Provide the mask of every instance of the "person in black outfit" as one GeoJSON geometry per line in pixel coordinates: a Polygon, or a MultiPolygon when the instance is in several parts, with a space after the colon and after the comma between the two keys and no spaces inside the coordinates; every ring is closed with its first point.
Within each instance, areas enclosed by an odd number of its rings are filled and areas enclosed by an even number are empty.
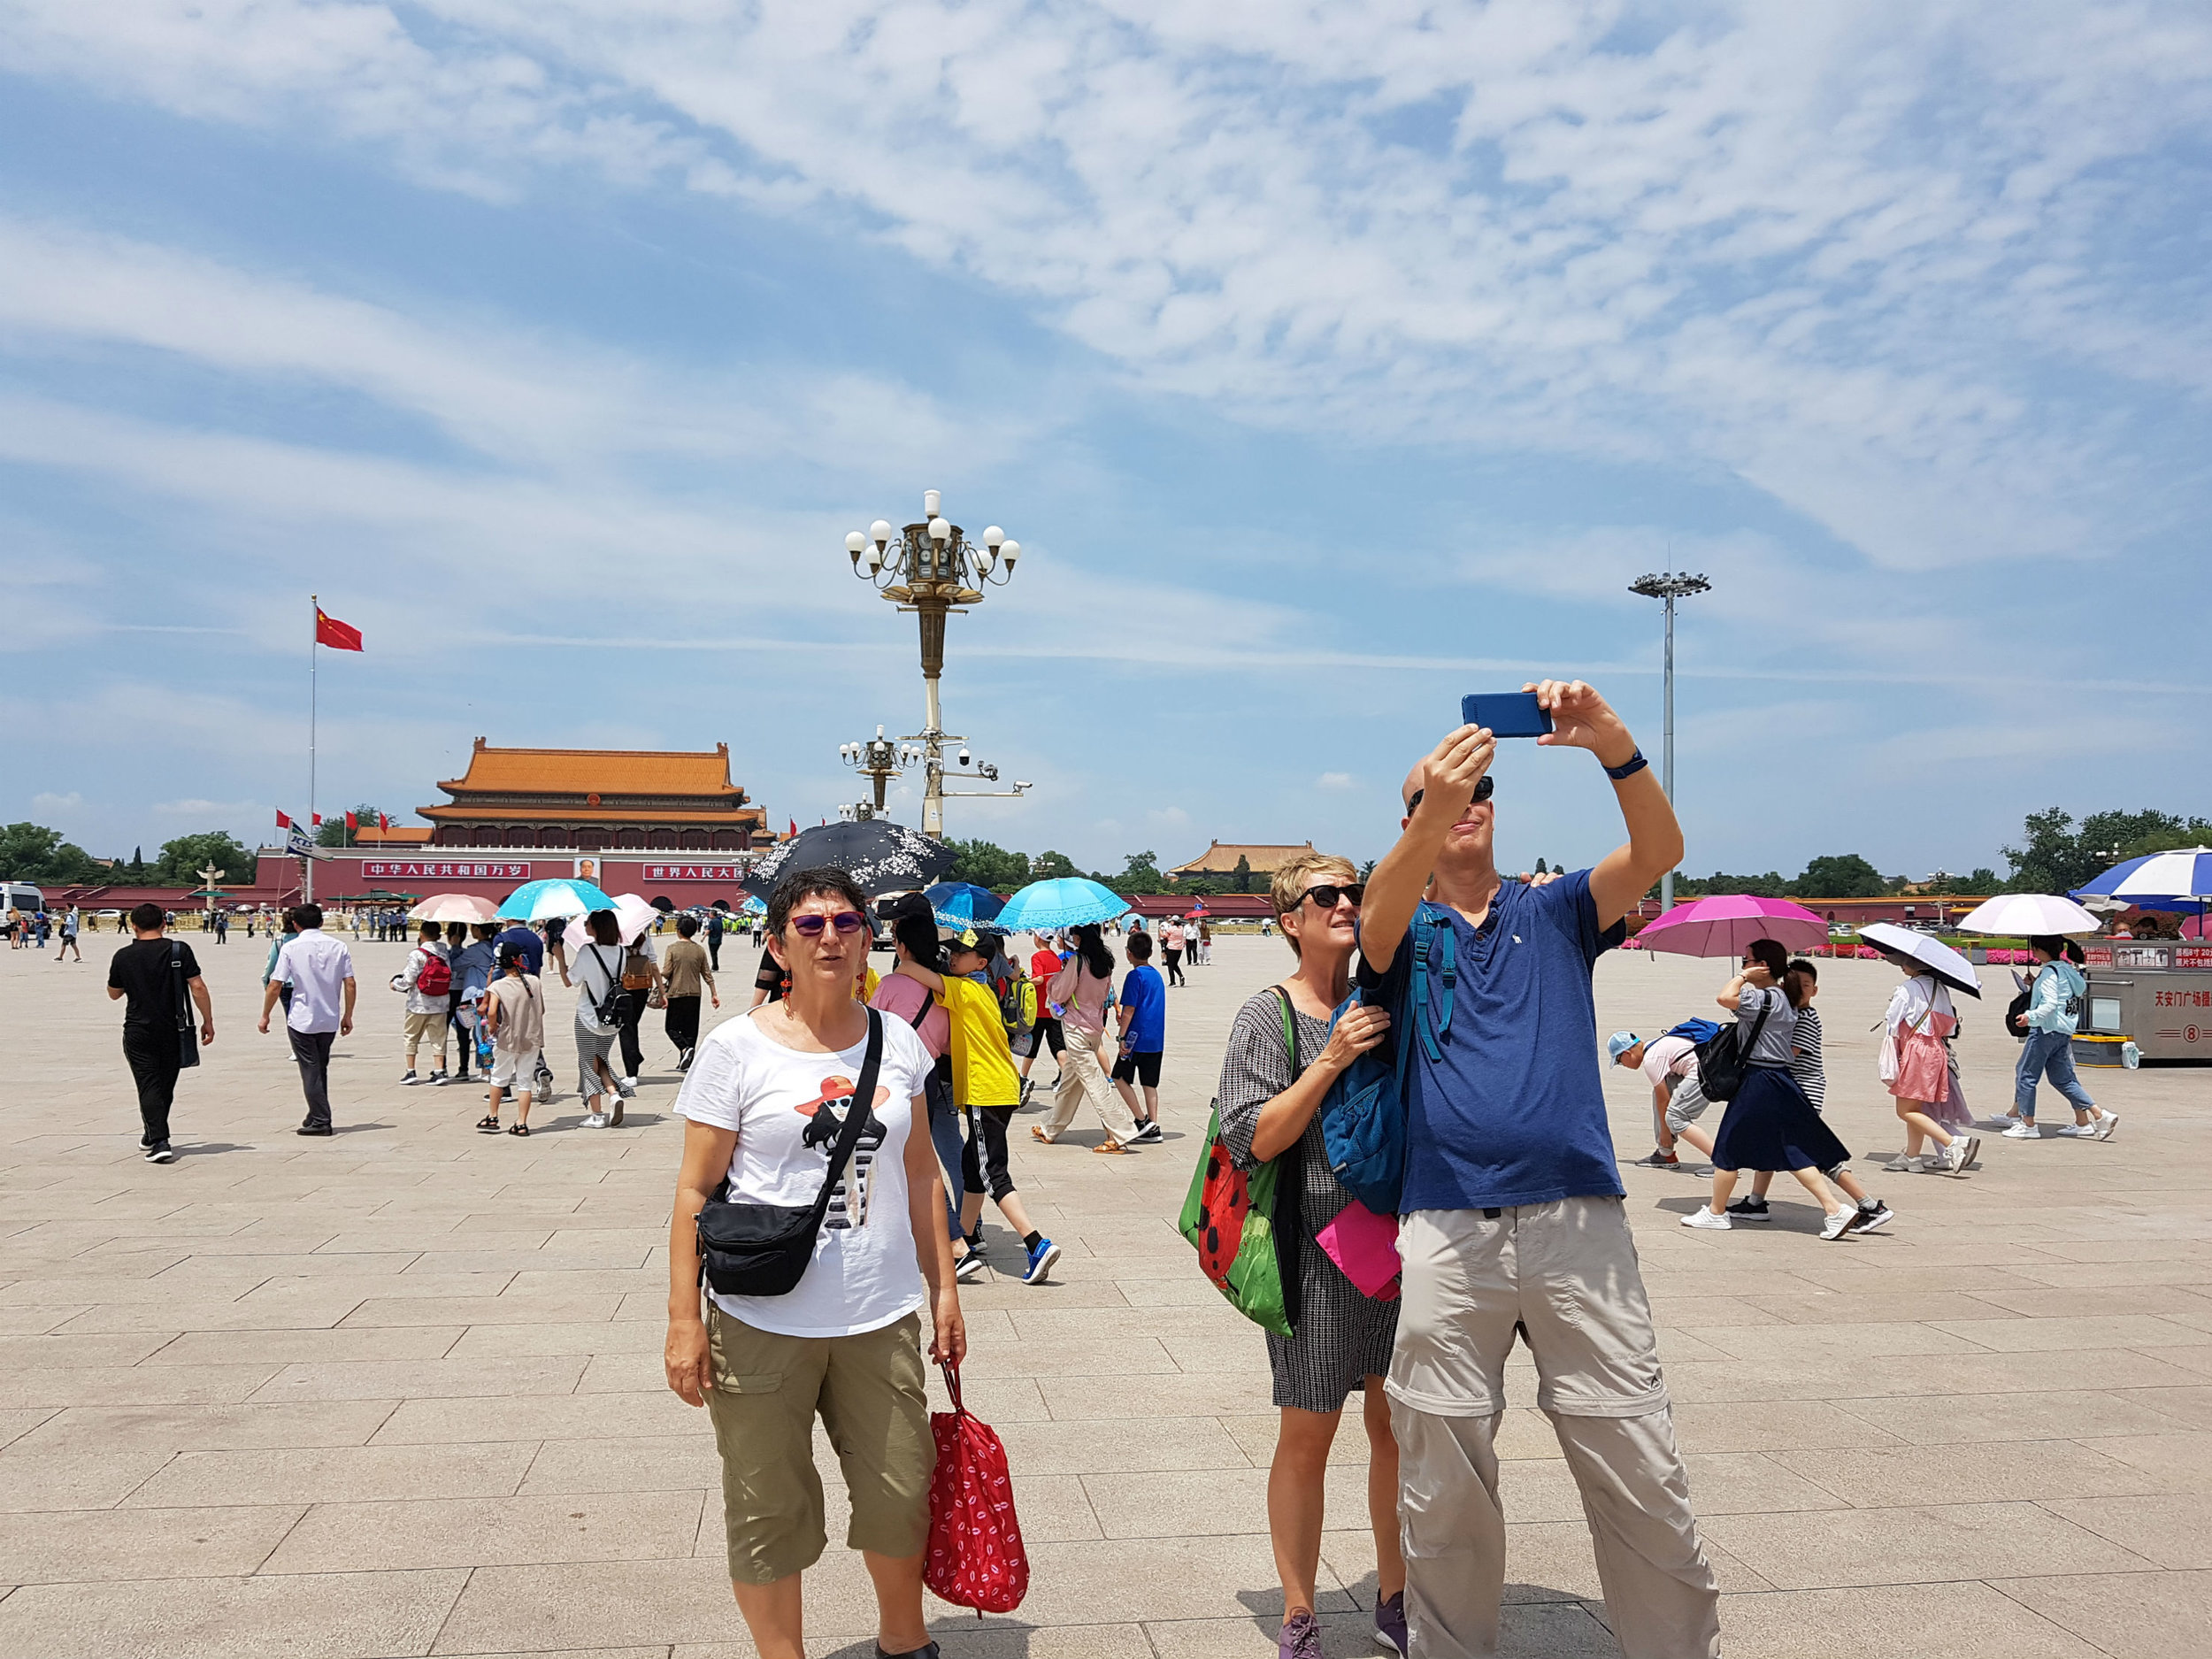
{"type": "Polygon", "coordinates": [[[202,1046],[214,1041],[211,1001],[190,946],[165,939],[165,917],[160,906],[143,902],[129,914],[135,941],[120,949],[111,960],[107,992],[111,1000],[127,999],[123,1028],[123,1050],[137,1087],[143,1129],[142,1146],[146,1161],[160,1164],[173,1161],[168,1121],[180,1066],[180,1033],[190,1030],[190,1010],[180,1005],[186,995],[198,1010],[202,1046]]]}
{"type": "Polygon", "coordinates": [[[706,941],[710,960],[710,972],[718,972],[720,969],[719,954],[724,931],[724,912],[718,909],[710,909],[706,923],[706,941]]]}

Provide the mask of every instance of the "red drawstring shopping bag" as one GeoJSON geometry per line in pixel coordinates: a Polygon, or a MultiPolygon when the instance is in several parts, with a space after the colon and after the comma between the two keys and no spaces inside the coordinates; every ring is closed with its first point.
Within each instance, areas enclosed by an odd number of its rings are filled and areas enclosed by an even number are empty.
{"type": "Polygon", "coordinates": [[[1025,1594],[1030,1572],[1015,1510],[1008,1461],[998,1435],[963,1406],[957,1369],[943,1367],[953,1410],[931,1414],[936,1463],[929,1495],[929,1525],[925,1568],[926,1586],[942,1601],[983,1612],[1007,1613],[1018,1607],[1025,1594]]]}

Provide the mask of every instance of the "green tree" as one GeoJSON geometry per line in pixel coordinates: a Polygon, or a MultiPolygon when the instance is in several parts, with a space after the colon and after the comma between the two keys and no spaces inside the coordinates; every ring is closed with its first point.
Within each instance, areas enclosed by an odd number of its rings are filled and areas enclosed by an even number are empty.
{"type": "Polygon", "coordinates": [[[134,847],[133,856],[127,867],[127,873],[133,884],[142,885],[147,879],[148,868],[142,856],[142,846],[134,847]]]}
{"type": "Polygon", "coordinates": [[[1118,877],[1105,879],[1105,882],[1113,891],[1125,896],[1161,893],[1171,889],[1156,865],[1156,852],[1148,850],[1125,855],[1125,871],[1118,877]]]}
{"type": "Polygon", "coordinates": [[[1048,849],[1031,860],[1030,870],[1031,879],[1035,880],[1072,878],[1080,873],[1071,859],[1063,853],[1048,849]]]}
{"type": "Polygon", "coordinates": [[[1676,886],[1677,898],[1705,896],[1722,894],[1738,894],[1768,897],[1786,896],[1789,884],[1776,871],[1760,874],[1735,874],[1717,872],[1707,878],[1678,877],[1676,886]]]}
{"type": "Polygon", "coordinates": [[[2079,887],[2120,861],[2157,851],[2212,841],[2212,819],[2147,809],[2139,810],[2106,810],[2084,816],[2077,828],[2070,814],[2055,807],[2025,817],[2022,847],[2000,849],[2013,866],[2006,890],[2061,894],[2079,887]]]}
{"type": "Polygon", "coordinates": [[[1248,855],[1240,854],[1233,873],[1233,891],[1239,894],[1250,894],[1253,873],[1248,855]]]}
{"type": "Polygon", "coordinates": [[[1548,872],[1548,865],[1546,860],[1540,856],[1535,863],[1534,873],[1541,874],[1548,872]]]}
{"type": "Polygon", "coordinates": [[[2001,879],[1993,870],[1985,866],[1978,866],[1963,879],[1962,887],[1968,894],[1985,895],[1998,892],[2001,879]]]}
{"type": "Polygon", "coordinates": [[[1371,858],[1363,863],[1359,868],[1360,879],[1363,882],[1371,879],[1379,860],[1371,858]]]}
{"type": "Polygon", "coordinates": [[[192,887],[200,885],[200,870],[211,865],[222,868],[221,881],[235,885],[251,879],[256,871],[255,856],[227,832],[210,831],[175,838],[165,843],[149,872],[153,883],[192,887]]]}
{"type": "MultiPolygon", "coordinates": [[[[342,847],[353,844],[348,835],[343,812],[328,817],[316,833],[317,844],[326,847],[342,847]]],[[[375,827],[379,818],[379,809],[373,803],[364,803],[352,809],[358,823],[362,826],[375,827]]]]}
{"type": "Polygon", "coordinates": [[[0,875],[40,886],[66,886],[97,880],[106,873],[82,849],[63,840],[60,832],[26,821],[0,827],[0,875]]]}
{"type": "Polygon", "coordinates": [[[1031,878],[1028,856],[1019,852],[1010,851],[985,840],[975,839],[949,842],[956,856],[951,879],[992,888],[1020,887],[1031,878]]]}
{"type": "Polygon", "coordinates": [[[1877,867],[1858,854],[1821,856],[1809,860],[1803,872],[1788,887],[1788,895],[1802,898],[1862,898],[1883,896],[1888,887],[1877,867]]]}

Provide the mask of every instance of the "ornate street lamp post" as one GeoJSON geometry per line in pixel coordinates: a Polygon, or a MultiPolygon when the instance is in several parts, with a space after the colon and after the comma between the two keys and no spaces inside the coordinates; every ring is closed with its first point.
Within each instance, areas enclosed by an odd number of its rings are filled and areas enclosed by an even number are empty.
{"type": "MultiPolygon", "coordinates": [[[[1631,584],[1630,592],[1664,600],[1663,713],[1663,788],[1671,804],[1675,797],[1674,747],[1674,629],[1677,600],[1709,591],[1712,583],[1702,574],[1649,572],[1631,584]]],[[[1674,872],[1671,869],[1662,877],[1662,911],[1672,909],[1674,872]]]]}
{"type": "MultiPolygon", "coordinates": [[[[879,519],[864,533],[854,530],[845,540],[855,574],[866,579],[896,608],[918,614],[926,702],[925,729],[897,741],[919,746],[914,757],[925,765],[924,833],[941,838],[943,834],[944,755],[946,743],[964,741],[942,729],[940,687],[944,662],[946,617],[983,602],[986,587],[1005,585],[1011,578],[1022,549],[995,525],[985,529],[980,546],[968,541],[962,528],[941,517],[940,491],[925,491],[925,518],[895,534],[888,521],[879,519]]],[[[845,759],[874,781],[873,813],[883,809],[887,784],[910,759],[892,765],[893,746],[879,729],[874,742],[845,745],[845,759]]],[[[1031,786],[1024,780],[1010,790],[949,791],[968,796],[1019,795],[1031,786]]],[[[996,782],[997,768],[985,765],[975,775],[996,782]]],[[[958,751],[958,764],[965,768],[972,759],[964,747],[958,751]]]]}

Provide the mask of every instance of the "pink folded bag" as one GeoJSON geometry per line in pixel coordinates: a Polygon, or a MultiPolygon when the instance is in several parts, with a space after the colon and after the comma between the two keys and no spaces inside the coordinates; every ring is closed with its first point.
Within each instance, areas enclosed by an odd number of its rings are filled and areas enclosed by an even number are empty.
{"type": "Polygon", "coordinates": [[[1316,1234],[1317,1242],[1363,1295],[1384,1301],[1398,1299],[1402,1261],[1397,1248],[1398,1218],[1394,1216],[1382,1216],[1355,1199],[1316,1234]]]}

